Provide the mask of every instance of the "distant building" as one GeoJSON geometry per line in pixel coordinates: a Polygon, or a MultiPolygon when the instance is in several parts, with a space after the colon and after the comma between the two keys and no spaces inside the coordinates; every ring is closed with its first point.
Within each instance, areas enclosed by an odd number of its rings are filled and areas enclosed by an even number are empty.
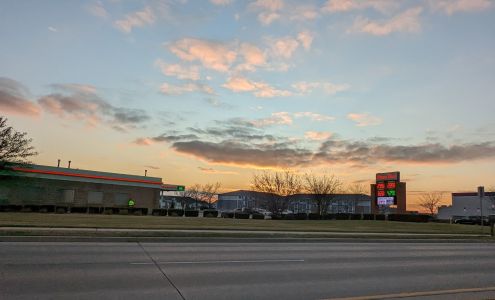
{"type": "Polygon", "coordinates": [[[128,208],[130,199],[134,202],[133,208],[142,208],[144,212],[151,213],[152,208],[158,208],[160,193],[165,188],[161,178],[76,169],[36,165],[12,166],[0,170],[0,208],[5,207],[16,209],[23,208],[36,210],[42,207],[51,211],[60,208],[68,211],[79,212],[94,211],[99,212],[108,208],[128,208]]]}
{"type": "Polygon", "coordinates": [[[164,208],[169,209],[167,208],[178,209],[196,209],[205,208],[209,205],[206,202],[202,201],[198,201],[190,197],[172,196],[165,195],[161,195],[159,204],[160,208],[164,208]]]}
{"type": "Polygon", "coordinates": [[[236,191],[219,194],[217,203],[217,209],[221,211],[228,211],[236,209],[247,208],[264,208],[267,200],[274,196],[273,194],[253,191],[245,190],[236,191]]]}
{"type": "MultiPolygon", "coordinates": [[[[328,200],[324,201],[327,203],[327,213],[333,214],[338,213],[353,213],[357,214],[364,213],[369,214],[371,211],[371,198],[369,195],[359,194],[336,194],[332,195],[328,195],[328,200]]],[[[317,212],[317,206],[313,200],[313,195],[309,194],[296,194],[287,197],[289,202],[288,207],[289,210],[295,213],[313,213],[317,212]]]]}
{"type": "MultiPolygon", "coordinates": [[[[240,190],[218,195],[217,209],[225,211],[245,208],[267,209],[270,200],[272,202],[275,195],[269,193],[265,193],[246,190],[240,190]]],[[[338,194],[330,196],[331,198],[328,202],[328,213],[371,213],[371,197],[363,194],[338,194]]],[[[316,212],[317,208],[313,201],[311,194],[297,194],[285,197],[286,206],[289,211],[296,213],[307,213],[316,212]]]]}
{"type": "MultiPolygon", "coordinates": [[[[476,192],[467,192],[463,193],[452,193],[452,205],[447,206],[445,205],[439,207],[438,209],[437,218],[443,220],[447,220],[473,216],[480,216],[480,198],[476,192]]],[[[485,196],[482,200],[483,216],[487,216],[495,213],[495,192],[486,192],[485,196]]]]}

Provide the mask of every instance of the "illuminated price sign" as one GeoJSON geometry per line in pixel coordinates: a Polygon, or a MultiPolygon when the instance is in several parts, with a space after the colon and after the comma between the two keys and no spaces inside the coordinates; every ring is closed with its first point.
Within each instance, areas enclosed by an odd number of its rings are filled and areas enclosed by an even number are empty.
{"type": "Polygon", "coordinates": [[[380,173],[376,174],[376,196],[378,205],[392,205],[397,203],[397,184],[400,180],[400,172],[391,172],[389,173],[380,173]]]}

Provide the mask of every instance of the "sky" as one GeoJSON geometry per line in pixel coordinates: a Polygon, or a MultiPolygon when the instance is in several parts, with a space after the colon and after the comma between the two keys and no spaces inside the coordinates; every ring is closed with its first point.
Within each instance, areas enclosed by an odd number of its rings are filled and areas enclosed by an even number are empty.
{"type": "Polygon", "coordinates": [[[347,185],[372,183],[377,172],[400,171],[402,180],[407,182],[410,209],[417,209],[417,197],[425,192],[440,191],[447,193],[443,203],[450,203],[449,192],[474,191],[478,185],[495,186],[495,2],[491,0],[342,0],[314,1],[268,0],[166,0],[34,1],[2,0],[0,5],[0,112],[16,130],[27,132],[39,154],[33,160],[37,164],[55,165],[60,158],[64,167],[70,159],[74,168],[138,174],[162,177],[165,183],[189,185],[222,182],[222,191],[249,189],[253,173],[291,169],[297,173],[334,174],[347,185]]]}

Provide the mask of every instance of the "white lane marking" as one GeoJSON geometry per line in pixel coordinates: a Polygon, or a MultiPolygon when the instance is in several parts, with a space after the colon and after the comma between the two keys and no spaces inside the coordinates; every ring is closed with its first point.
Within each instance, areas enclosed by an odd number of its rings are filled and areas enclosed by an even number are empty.
{"type": "Polygon", "coordinates": [[[484,288],[470,288],[460,289],[442,290],[432,291],[410,292],[391,294],[376,295],[366,296],[350,297],[342,298],[329,298],[324,300],[373,300],[384,299],[407,298],[412,297],[431,296],[457,294],[467,293],[484,292],[495,291],[495,287],[486,287],[484,288]]]}
{"type": "MultiPolygon", "coordinates": [[[[228,260],[206,261],[171,261],[157,262],[157,264],[204,264],[235,263],[260,263],[281,262],[304,262],[304,260],[302,259],[281,259],[279,260],[228,260]]],[[[141,262],[137,262],[135,263],[131,263],[129,264],[136,265],[150,265],[154,263],[145,262],[139,263],[141,262]]]]}

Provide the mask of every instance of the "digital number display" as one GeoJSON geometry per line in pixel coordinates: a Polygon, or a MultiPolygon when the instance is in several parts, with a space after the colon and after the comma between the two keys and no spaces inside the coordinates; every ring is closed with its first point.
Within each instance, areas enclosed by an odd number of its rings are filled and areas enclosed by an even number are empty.
{"type": "Polygon", "coordinates": [[[377,204],[380,205],[393,205],[394,203],[394,197],[378,197],[377,200],[377,204]]]}

